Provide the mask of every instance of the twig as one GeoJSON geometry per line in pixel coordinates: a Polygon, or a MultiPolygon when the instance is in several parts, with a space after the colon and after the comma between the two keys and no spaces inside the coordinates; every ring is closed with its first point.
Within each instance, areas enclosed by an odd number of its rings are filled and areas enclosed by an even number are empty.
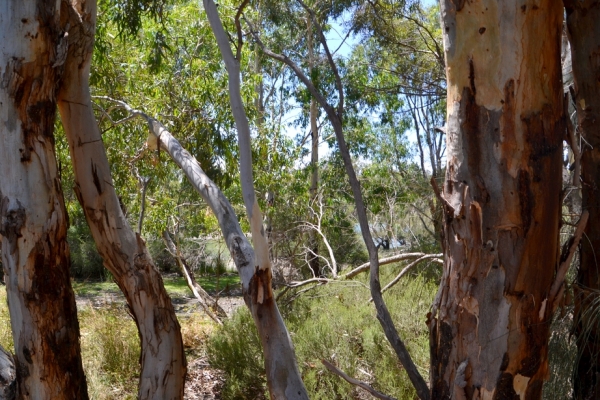
{"type": "MultiPolygon", "coordinates": [[[[379,259],[379,265],[384,265],[404,260],[417,258],[425,256],[438,257],[438,258],[444,256],[441,253],[437,254],[415,253],[402,253],[387,258],[379,259]]],[[[347,273],[342,276],[343,279],[348,279],[352,278],[360,273],[368,271],[370,267],[370,263],[364,263],[351,271],[347,273]]]]}
{"type": "MultiPolygon", "coordinates": [[[[444,262],[440,259],[439,259],[437,254],[432,255],[426,255],[421,257],[409,264],[404,268],[402,270],[397,276],[384,287],[381,291],[382,294],[393,286],[410,270],[415,266],[421,262],[428,259],[433,259],[433,261],[440,263],[444,262]]],[[[372,297],[369,302],[373,301],[372,297]]]]}
{"type": "Polygon", "coordinates": [[[323,359],[321,361],[326,368],[331,372],[341,377],[348,382],[363,389],[367,391],[376,398],[386,400],[396,400],[395,398],[388,396],[377,391],[370,386],[366,383],[353,378],[349,376],[329,362],[323,359]]]}
{"type": "Polygon", "coordinates": [[[454,209],[447,200],[443,197],[443,193],[440,190],[434,177],[432,177],[430,181],[431,184],[435,194],[442,204],[442,205],[444,212],[448,218],[453,218],[454,216],[455,211],[454,209]]]}

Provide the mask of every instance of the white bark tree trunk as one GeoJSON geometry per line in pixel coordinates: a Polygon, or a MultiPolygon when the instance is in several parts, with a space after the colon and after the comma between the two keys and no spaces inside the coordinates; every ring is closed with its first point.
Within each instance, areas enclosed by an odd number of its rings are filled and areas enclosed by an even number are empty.
{"type": "Polygon", "coordinates": [[[555,279],[559,258],[559,226],[561,206],[562,141],[565,135],[560,57],[563,13],[562,3],[551,0],[503,1],[484,0],[475,2],[444,0],[441,5],[448,82],[447,119],[447,170],[443,193],[438,193],[444,208],[445,217],[443,245],[446,256],[441,284],[428,322],[431,333],[431,387],[433,399],[539,399],[548,373],[548,352],[549,329],[556,297],[550,287],[560,287],[562,278],[555,279]]]}
{"type": "MultiPolygon", "coordinates": [[[[240,78],[239,59],[235,58],[231,50],[228,37],[222,25],[216,6],[212,0],[203,0],[205,11],[221,52],[228,73],[230,102],[237,130],[240,154],[240,166],[241,184],[247,215],[250,222],[254,252],[242,266],[246,272],[242,274],[244,297],[253,317],[262,341],[268,385],[272,399],[307,399],[308,397],[298,369],[292,343],[276,304],[271,285],[272,274],[267,241],[263,227],[261,213],[254,191],[249,123],[245,111],[240,91],[240,78]]],[[[238,54],[240,54],[242,42],[238,42],[238,54]]]]}
{"type": "Polygon", "coordinates": [[[140,399],[170,400],[182,398],[186,368],[186,363],[180,329],[171,301],[165,290],[162,279],[151,258],[141,237],[135,234],[123,214],[115,191],[105,150],[97,123],[93,113],[89,88],[89,74],[96,20],[96,2],[92,0],[75,1],[71,15],[71,30],[69,36],[69,53],[66,62],[64,81],[58,97],[60,113],[67,137],[75,174],[75,191],[84,211],[98,250],[106,267],[112,274],[125,296],[139,331],[141,343],[141,369],[138,395],[140,399]]]}
{"type": "MultiPolygon", "coordinates": [[[[309,191],[310,195],[310,207],[316,208],[316,204],[318,196],[318,186],[319,172],[318,168],[319,156],[318,152],[319,138],[317,122],[318,114],[317,102],[315,98],[311,96],[309,112],[309,119],[311,131],[311,178],[309,191]]],[[[311,229],[309,232],[309,248],[311,253],[309,255],[309,265],[315,277],[323,277],[320,265],[319,255],[319,242],[315,231],[311,229]]],[[[308,14],[307,23],[307,40],[309,63],[309,75],[313,76],[312,72],[315,66],[312,21],[310,14],[308,14]]],[[[312,212],[309,218],[310,224],[315,224],[316,216],[312,212]]],[[[337,274],[337,270],[331,270],[335,279],[337,274]]]]}
{"type": "Polygon", "coordinates": [[[0,236],[2,240],[2,262],[4,270],[15,350],[14,360],[17,372],[17,397],[24,399],[87,399],[87,390],[81,360],[75,300],[69,277],[70,258],[66,239],[67,219],[55,155],[53,129],[56,112],[56,92],[62,71],[61,60],[65,42],[63,36],[64,23],[61,19],[61,2],[7,0],[0,2],[0,169],[0,236]]]}

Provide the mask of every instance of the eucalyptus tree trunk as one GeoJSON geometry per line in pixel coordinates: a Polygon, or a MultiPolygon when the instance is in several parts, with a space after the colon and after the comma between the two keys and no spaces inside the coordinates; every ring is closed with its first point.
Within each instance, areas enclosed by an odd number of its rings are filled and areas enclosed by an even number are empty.
{"type": "Polygon", "coordinates": [[[69,37],[69,51],[65,66],[65,74],[58,98],[60,113],[67,137],[75,176],[75,191],[84,211],[98,250],[103,259],[105,267],[111,272],[116,282],[125,295],[130,310],[138,329],[141,342],[141,369],[138,395],[140,399],[170,400],[182,399],[186,364],[180,329],[171,301],[165,290],[161,276],[154,264],[141,237],[135,234],[122,212],[114,187],[104,145],[93,113],[89,87],[89,75],[96,20],[96,2],[92,0],[80,0],[74,2],[71,14],[69,37]]]}
{"type": "Polygon", "coordinates": [[[475,2],[443,0],[441,4],[448,88],[447,113],[447,170],[443,193],[439,193],[445,212],[444,236],[443,241],[445,256],[443,277],[429,320],[431,347],[431,390],[433,399],[541,399],[543,381],[548,374],[548,351],[549,329],[556,297],[552,289],[561,285],[561,275],[555,280],[555,273],[558,266],[562,143],[565,131],[563,114],[560,51],[563,12],[561,3],[552,0],[499,2],[490,0],[475,2]]]}
{"type": "MultiPolygon", "coordinates": [[[[228,36],[224,29],[215,4],[212,0],[203,0],[204,8],[221,53],[228,74],[230,103],[238,135],[240,162],[240,177],[243,197],[247,215],[249,219],[253,245],[253,254],[247,253],[242,262],[234,253],[239,252],[240,241],[230,242],[227,232],[223,232],[231,252],[240,272],[244,297],[252,315],[260,337],[264,353],[267,382],[272,399],[309,399],[298,369],[293,346],[289,334],[277,307],[272,288],[272,274],[267,241],[262,221],[261,213],[254,190],[249,123],[245,111],[240,89],[240,64],[242,40],[239,22],[240,10],[236,18],[238,32],[237,55],[232,54],[228,36]]],[[[231,227],[237,231],[236,236],[242,231],[238,228],[231,227]]]]}
{"type": "MultiPolygon", "coordinates": [[[[311,170],[311,178],[309,191],[311,207],[315,208],[318,196],[318,188],[319,172],[318,168],[319,156],[318,150],[319,140],[317,121],[318,113],[317,102],[315,98],[311,96],[309,112],[309,117],[311,133],[311,160],[310,164],[311,170]]],[[[319,244],[317,234],[313,228],[309,232],[309,247],[310,251],[309,258],[309,265],[315,277],[323,277],[320,265],[319,255],[319,244]]],[[[315,60],[313,44],[313,38],[312,19],[309,14],[307,20],[307,42],[309,61],[309,75],[313,77],[313,70],[315,66],[315,60]]],[[[316,212],[312,212],[310,219],[310,223],[314,224],[316,220],[316,212]]]]}
{"type": "Polygon", "coordinates": [[[590,212],[590,222],[585,231],[586,239],[582,241],[580,252],[580,265],[577,279],[575,317],[575,330],[578,354],[574,380],[574,399],[600,399],[600,324],[598,316],[599,309],[600,273],[598,262],[600,243],[600,65],[600,2],[589,0],[565,0],[568,32],[571,45],[572,65],[575,87],[575,100],[579,130],[586,143],[581,159],[582,183],[582,208],[590,212]]]}
{"type": "Polygon", "coordinates": [[[61,2],[7,0],[0,3],[0,69],[2,77],[0,91],[0,235],[2,241],[2,257],[15,351],[14,360],[17,373],[16,397],[22,399],[86,399],[88,395],[81,361],[78,325],[75,300],[69,277],[70,257],[66,239],[67,218],[55,154],[53,130],[56,113],[56,94],[62,71],[62,52],[65,47],[63,31],[65,27],[61,12],[61,2]]]}

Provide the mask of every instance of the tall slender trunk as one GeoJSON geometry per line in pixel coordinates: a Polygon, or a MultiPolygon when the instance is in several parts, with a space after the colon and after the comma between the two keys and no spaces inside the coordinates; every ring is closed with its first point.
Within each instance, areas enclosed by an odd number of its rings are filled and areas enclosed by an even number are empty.
{"type": "Polygon", "coordinates": [[[447,170],[443,193],[439,193],[445,211],[444,242],[445,259],[443,276],[428,323],[430,328],[432,398],[439,399],[540,399],[543,382],[548,373],[548,340],[554,300],[550,294],[558,261],[562,141],[564,134],[560,56],[562,9],[561,4],[552,0],[499,2],[490,0],[471,2],[444,0],[441,4],[448,86],[447,115],[447,170]]]}
{"type": "Polygon", "coordinates": [[[565,0],[568,32],[571,45],[572,65],[575,84],[575,99],[579,131],[587,144],[583,150],[581,163],[582,179],[582,208],[589,211],[591,223],[587,225],[585,232],[586,237],[580,249],[580,265],[577,278],[575,317],[575,330],[578,353],[574,382],[574,399],[600,399],[600,323],[597,316],[600,286],[600,268],[599,264],[600,246],[600,59],[600,3],[592,0],[565,0]]]}
{"type": "Polygon", "coordinates": [[[96,19],[96,2],[92,0],[75,1],[71,10],[71,30],[69,34],[69,53],[66,62],[64,82],[58,98],[61,117],[68,141],[75,175],[75,191],[84,211],[98,250],[103,259],[105,267],[110,271],[125,296],[139,332],[141,343],[141,369],[138,395],[140,399],[170,400],[182,398],[186,365],[180,329],[171,301],[165,290],[161,276],[154,264],[141,237],[135,234],[123,214],[114,187],[106,154],[98,126],[93,113],[89,88],[89,75],[96,19]]]}
{"type": "MultiPolygon", "coordinates": [[[[242,278],[242,286],[245,301],[254,319],[261,341],[265,358],[265,367],[271,399],[309,399],[297,365],[294,349],[289,334],[278,309],[272,289],[272,274],[268,246],[263,226],[261,213],[254,190],[250,136],[250,129],[240,91],[240,63],[242,40],[239,22],[239,11],[236,23],[238,30],[238,39],[237,58],[232,52],[229,42],[229,38],[223,27],[214,0],[203,0],[204,9],[216,39],[228,74],[230,103],[237,131],[240,157],[240,178],[245,207],[251,230],[253,246],[252,254],[247,254],[251,258],[240,259],[241,246],[244,242],[236,239],[226,232],[220,220],[224,235],[242,278]]],[[[238,226],[235,230],[237,235],[241,230],[238,226]]]]}
{"type": "Polygon", "coordinates": [[[66,241],[67,218],[55,154],[53,130],[56,113],[56,93],[62,73],[62,53],[65,48],[61,2],[29,1],[5,1],[0,3],[0,67],[2,77],[0,88],[0,236],[2,240],[2,257],[15,350],[14,360],[17,372],[17,399],[86,399],[88,395],[80,354],[79,332],[74,295],[70,283],[69,269],[70,265],[69,249],[66,241]]]}
{"type": "MultiPolygon", "coordinates": [[[[315,210],[318,196],[318,188],[319,172],[318,168],[319,156],[318,150],[319,140],[317,121],[318,113],[317,102],[315,98],[311,96],[309,114],[311,133],[311,160],[310,164],[311,172],[311,178],[309,191],[310,197],[310,204],[315,210]]],[[[309,259],[309,265],[312,272],[316,277],[321,277],[322,273],[320,265],[319,255],[319,245],[317,233],[313,228],[309,232],[309,246],[310,250],[309,259]]],[[[315,66],[315,60],[313,38],[312,20],[309,15],[307,19],[307,41],[309,60],[309,75],[312,76],[312,72],[315,66]]],[[[315,224],[316,218],[316,212],[313,212],[309,218],[311,223],[315,224]]]]}

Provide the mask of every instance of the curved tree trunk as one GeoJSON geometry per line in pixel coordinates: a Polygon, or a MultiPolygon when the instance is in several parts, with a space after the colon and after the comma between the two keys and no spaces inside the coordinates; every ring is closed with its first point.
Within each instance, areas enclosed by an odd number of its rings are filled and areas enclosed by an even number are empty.
{"type": "Polygon", "coordinates": [[[433,399],[539,399],[548,370],[547,350],[554,299],[550,294],[558,261],[562,141],[565,130],[563,115],[560,55],[562,12],[561,4],[552,0],[499,2],[486,0],[474,2],[444,0],[441,5],[448,84],[447,117],[447,171],[443,193],[439,194],[445,211],[444,242],[445,261],[443,277],[429,320],[431,347],[431,389],[433,399]]]}
{"type": "Polygon", "coordinates": [[[141,342],[141,370],[138,395],[140,399],[170,400],[182,399],[186,364],[180,329],[171,301],[165,290],[161,275],[153,263],[141,237],[134,233],[123,214],[115,191],[105,150],[97,123],[93,114],[89,89],[89,74],[96,20],[96,5],[94,0],[76,1],[71,13],[71,30],[69,34],[69,52],[66,64],[64,81],[58,98],[61,117],[67,137],[75,174],[75,191],[84,211],[98,250],[106,266],[123,292],[138,328],[141,342]]]}
{"type": "Polygon", "coordinates": [[[590,212],[590,222],[585,231],[586,239],[582,241],[580,253],[580,267],[578,272],[575,317],[578,354],[574,382],[574,399],[600,399],[600,323],[597,316],[600,285],[599,251],[600,247],[600,70],[600,2],[590,0],[565,0],[568,31],[571,46],[572,62],[575,85],[575,99],[579,129],[587,144],[584,148],[581,161],[582,179],[582,208],[590,212]]]}
{"type": "Polygon", "coordinates": [[[65,27],[61,17],[61,2],[29,1],[3,1],[0,6],[0,72],[2,79],[0,86],[0,234],[2,240],[2,257],[15,350],[14,360],[17,372],[17,399],[86,399],[88,395],[81,361],[78,325],[75,300],[69,277],[70,257],[66,240],[67,218],[55,155],[53,129],[56,113],[56,94],[62,71],[61,56],[65,43],[61,33],[65,27]]]}

